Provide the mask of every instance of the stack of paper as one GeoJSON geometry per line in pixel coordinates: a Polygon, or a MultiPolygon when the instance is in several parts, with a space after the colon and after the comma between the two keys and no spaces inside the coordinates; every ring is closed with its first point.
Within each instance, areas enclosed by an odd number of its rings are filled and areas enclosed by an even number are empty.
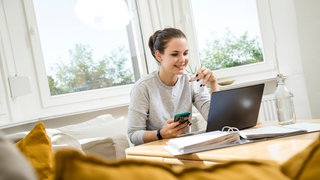
{"type": "Polygon", "coordinates": [[[165,149],[173,155],[180,155],[185,154],[202,151],[206,150],[219,148],[229,146],[240,143],[240,137],[238,132],[232,132],[212,131],[213,132],[209,132],[195,135],[182,137],[171,139],[167,142],[167,146],[165,146],[165,149]]]}

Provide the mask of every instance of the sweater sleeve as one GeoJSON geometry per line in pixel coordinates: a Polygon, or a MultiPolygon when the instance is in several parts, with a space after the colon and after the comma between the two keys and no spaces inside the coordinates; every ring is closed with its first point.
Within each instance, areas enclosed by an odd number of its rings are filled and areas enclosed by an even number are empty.
{"type": "Polygon", "coordinates": [[[202,87],[198,88],[193,88],[193,104],[197,109],[206,121],[207,121],[210,107],[210,95],[209,90],[205,87],[202,87]]]}
{"type": "Polygon", "coordinates": [[[128,110],[128,131],[127,129],[128,136],[131,142],[132,143],[136,145],[142,144],[144,143],[143,138],[144,133],[146,130],[146,122],[148,118],[148,114],[149,108],[148,110],[149,102],[149,98],[147,92],[143,86],[134,86],[131,92],[130,97],[130,104],[128,110]]]}

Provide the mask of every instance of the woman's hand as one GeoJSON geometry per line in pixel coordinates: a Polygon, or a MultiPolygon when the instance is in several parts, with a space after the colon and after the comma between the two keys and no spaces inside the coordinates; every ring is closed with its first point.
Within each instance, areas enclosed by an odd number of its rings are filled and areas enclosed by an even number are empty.
{"type": "Polygon", "coordinates": [[[201,81],[201,85],[199,86],[206,86],[208,84],[210,85],[210,89],[211,93],[218,90],[217,80],[215,75],[214,74],[211,70],[206,68],[207,67],[201,67],[197,72],[194,78],[191,79],[191,81],[195,80],[197,81],[201,81]]]}
{"type": "Polygon", "coordinates": [[[173,117],[172,119],[168,120],[161,130],[160,131],[161,136],[165,139],[167,139],[176,137],[188,129],[191,124],[189,121],[185,122],[186,123],[181,124],[178,122],[174,122],[174,121],[173,117]]]}

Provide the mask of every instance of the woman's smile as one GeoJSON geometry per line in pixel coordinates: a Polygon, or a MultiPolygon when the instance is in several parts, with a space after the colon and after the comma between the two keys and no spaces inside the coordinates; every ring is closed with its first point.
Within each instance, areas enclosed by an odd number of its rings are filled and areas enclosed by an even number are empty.
{"type": "Polygon", "coordinates": [[[184,70],[186,66],[185,67],[185,63],[181,63],[183,64],[178,65],[180,64],[176,65],[173,65],[180,70],[184,70]]]}

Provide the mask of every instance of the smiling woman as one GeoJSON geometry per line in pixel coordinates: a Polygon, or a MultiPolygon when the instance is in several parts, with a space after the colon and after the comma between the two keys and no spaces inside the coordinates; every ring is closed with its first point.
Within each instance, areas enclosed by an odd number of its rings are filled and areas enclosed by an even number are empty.
{"type": "MultiPolygon", "coordinates": [[[[190,75],[186,74],[185,71],[189,61],[188,56],[189,49],[187,39],[185,35],[180,29],[174,28],[165,28],[160,30],[155,31],[149,38],[148,44],[152,55],[159,65],[159,69],[138,80],[133,87],[130,96],[130,101],[128,113],[128,118],[129,122],[128,133],[131,142],[136,145],[153,141],[164,138],[165,139],[176,137],[182,133],[186,132],[191,124],[188,120],[180,124],[173,119],[174,116],[183,112],[192,112],[192,106],[199,110],[203,117],[207,117],[209,109],[210,99],[209,91],[205,87],[200,91],[194,87],[190,75]]],[[[210,93],[217,90],[217,86],[215,77],[211,70],[202,67],[196,71],[195,80],[203,83],[197,87],[210,84],[210,93]]]]}

